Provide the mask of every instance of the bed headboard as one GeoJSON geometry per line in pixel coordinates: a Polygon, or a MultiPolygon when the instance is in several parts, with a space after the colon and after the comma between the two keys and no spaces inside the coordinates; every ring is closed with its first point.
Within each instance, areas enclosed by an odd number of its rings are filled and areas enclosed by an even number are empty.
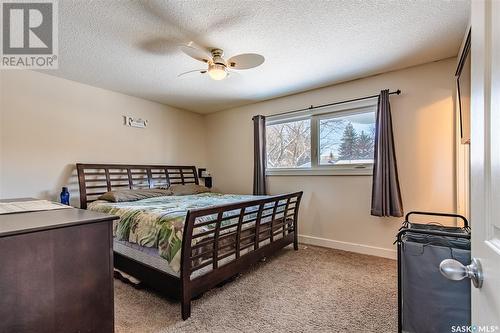
{"type": "Polygon", "coordinates": [[[195,166],[146,165],[105,164],[84,164],[76,163],[80,192],[80,208],[86,209],[88,203],[95,201],[97,197],[111,190],[126,189],[155,188],[165,186],[172,184],[199,184],[199,182],[195,166]]]}

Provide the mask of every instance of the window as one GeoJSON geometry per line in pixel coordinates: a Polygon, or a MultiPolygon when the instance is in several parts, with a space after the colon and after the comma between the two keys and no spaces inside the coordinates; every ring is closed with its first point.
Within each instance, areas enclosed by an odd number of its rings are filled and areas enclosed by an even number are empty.
{"type": "Polygon", "coordinates": [[[362,113],[344,116],[339,116],[331,115],[323,119],[319,119],[319,165],[367,164],[373,163],[375,126],[375,112],[365,112],[362,113]]]}
{"type": "Polygon", "coordinates": [[[290,116],[268,117],[266,129],[267,147],[267,162],[268,174],[273,175],[316,174],[371,174],[374,155],[374,146],[376,105],[372,104],[355,107],[341,107],[308,111],[290,116]]]}
{"type": "Polygon", "coordinates": [[[311,123],[310,119],[287,121],[266,126],[267,156],[267,168],[302,168],[311,166],[311,123]]]}

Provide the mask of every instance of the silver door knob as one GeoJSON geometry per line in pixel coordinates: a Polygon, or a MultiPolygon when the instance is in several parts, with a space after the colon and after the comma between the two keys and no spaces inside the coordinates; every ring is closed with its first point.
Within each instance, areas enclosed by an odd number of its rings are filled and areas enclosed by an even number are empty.
{"type": "Polygon", "coordinates": [[[475,288],[482,288],[483,278],[482,268],[479,259],[473,258],[470,265],[465,266],[458,261],[453,259],[446,259],[441,262],[439,268],[441,274],[445,277],[451,280],[458,281],[462,280],[465,278],[470,278],[472,281],[475,288]]]}

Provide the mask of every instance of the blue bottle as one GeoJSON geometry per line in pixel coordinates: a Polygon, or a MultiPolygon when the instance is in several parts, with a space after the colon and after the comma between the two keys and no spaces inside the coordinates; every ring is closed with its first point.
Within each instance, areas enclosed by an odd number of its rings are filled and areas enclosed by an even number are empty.
{"type": "Polygon", "coordinates": [[[60,194],[60,199],[61,203],[66,205],[70,205],[69,201],[70,199],[70,194],[67,187],[62,187],[62,190],[60,194]]]}

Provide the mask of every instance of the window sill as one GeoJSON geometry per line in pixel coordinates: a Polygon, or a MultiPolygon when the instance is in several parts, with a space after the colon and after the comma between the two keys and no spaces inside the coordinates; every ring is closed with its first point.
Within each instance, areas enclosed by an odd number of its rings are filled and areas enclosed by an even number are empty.
{"type": "Polygon", "coordinates": [[[366,166],[362,168],[348,167],[350,168],[314,168],[292,169],[270,169],[266,170],[266,176],[272,176],[270,177],[279,176],[373,176],[373,166],[366,166]]]}

